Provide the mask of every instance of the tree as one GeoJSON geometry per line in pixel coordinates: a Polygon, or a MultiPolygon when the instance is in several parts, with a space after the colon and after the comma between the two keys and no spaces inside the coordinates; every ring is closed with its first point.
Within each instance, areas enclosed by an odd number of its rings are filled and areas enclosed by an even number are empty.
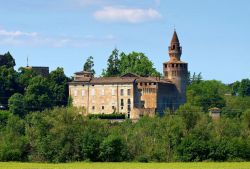
{"type": "Polygon", "coordinates": [[[117,162],[121,161],[126,160],[128,156],[128,152],[126,147],[121,138],[116,136],[111,135],[104,139],[100,146],[100,157],[103,161],[112,162],[117,162]]]}
{"type": "Polygon", "coordinates": [[[120,63],[119,72],[122,74],[129,73],[131,72],[137,74],[141,76],[160,76],[160,74],[153,66],[153,64],[144,53],[141,53],[133,52],[126,55],[125,53],[121,53],[120,56],[120,63]]]}
{"type": "Polygon", "coordinates": [[[239,89],[240,83],[241,82],[238,81],[234,82],[234,83],[230,85],[231,89],[231,93],[232,95],[237,96],[239,93],[239,89]]]}
{"type": "Polygon", "coordinates": [[[183,106],[182,104],[176,112],[176,114],[180,115],[180,116],[182,119],[184,123],[185,127],[187,130],[188,131],[189,131],[194,128],[198,121],[200,117],[202,111],[200,107],[189,105],[191,104],[184,104],[183,106]]]}
{"type": "Polygon", "coordinates": [[[250,80],[248,79],[243,79],[240,84],[239,89],[239,95],[245,97],[246,96],[250,96],[250,80]]]}
{"type": "Polygon", "coordinates": [[[26,112],[25,108],[25,104],[23,95],[18,93],[15,93],[15,94],[11,96],[8,102],[9,102],[8,104],[10,112],[21,117],[25,116],[26,112]]]}
{"type": "Polygon", "coordinates": [[[48,78],[50,91],[51,91],[54,103],[53,106],[63,106],[67,105],[68,101],[68,87],[67,83],[69,80],[65,74],[63,68],[59,68],[59,66],[57,69],[51,72],[50,73],[48,78]]]}
{"type": "Polygon", "coordinates": [[[7,107],[9,97],[13,94],[19,91],[20,89],[18,82],[18,73],[12,68],[8,68],[5,66],[0,66],[0,105],[3,105],[7,107]]]}
{"type": "Polygon", "coordinates": [[[209,80],[211,81],[202,81],[199,83],[195,83],[189,86],[188,85],[187,96],[187,102],[191,104],[192,105],[198,106],[203,108],[204,111],[208,111],[208,109],[214,107],[223,108],[225,105],[225,101],[224,97],[223,97],[227,89],[227,88],[225,85],[218,81],[214,80],[209,80]]]}
{"type": "Polygon", "coordinates": [[[188,85],[195,84],[196,83],[200,83],[202,81],[202,77],[201,72],[197,75],[196,75],[195,71],[192,76],[192,78],[190,72],[188,72],[188,85]]]}
{"type": "Polygon", "coordinates": [[[26,138],[24,132],[25,124],[24,120],[20,119],[18,116],[12,115],[8,119],[6,127],[4,129],[3,133],[0,133],[0,161],[27,161],[28,147],[27,139],[26,138]]]}
{"type": "Polygon", "coordinates": [[[40,111],[45,109],[46,108],[51,108],[53,105],[53,101],[52,94],[49,88],[49,83],[47,79],[43,77],[39,76],[37,76],[33,78],[32,79],[30,82],[29,86],[28,86],[24,96],[25,101],[25,105],[28,111],[40,111]]]}
{"type": "Polygon", "coordinates": [[[231,89],[231,91],[232,95],[236,96],[240,96],[244,97],[246,96],[250,96],[250,80],[248,79],[242,79],[241,82],[237,81],[230,85],[231,89]]]}
{"type": "Polygon", "coordinates": [[[94,65],[93,57],[91,55],[90,58],[89,56],[84,64],[83,69],[85,71],[91,72],[93,75],[95,74],[94,65]]]}
{"type": "Polygon", "coordinates": [[[120,75],[119,66],[120,66],[119,53],[118,49],[115,48],[112,52],[112,53],[109,57],[107,65],[107,69],[103,71],[102,75],[105,77],[115,76],[119,76],[120,75]]]}
{"type": "Polygon", "coordinates": [[[12,55],[8,52],[6,53],[2,56],[0,56],[0,68],[2,66],[6,66],[8,68],[12,68],[16,65],[15,62],[14,57],[13,59],[12,55]]]}
{"type": "Polygon", "coordinates": [[[209,156],[210,150],[209,142],[211,137],[206,127],[202,127],[204,128],[197,128],[194,130],[184,138],[183,139],[180,145],[178,145],[177,150],[177,158],[182,161],[200,161],[207,160],[209,156]]]}
{"type": "Polygon", "coordinates": [[[250,109],[247,109],[243,114],[243,121],[249,130],[250,128],[250,109]]]}
{"type": "Polygon", "coordinates": [[[18,82],[21,89],[20,93],[24,94],[24,93],[28,86],[30,82],[33,77],[37,76],[36,73],[34,73],[31,69],[27,69],[22,67],[17,70],[19,70],[18,77],[18,82]]]}

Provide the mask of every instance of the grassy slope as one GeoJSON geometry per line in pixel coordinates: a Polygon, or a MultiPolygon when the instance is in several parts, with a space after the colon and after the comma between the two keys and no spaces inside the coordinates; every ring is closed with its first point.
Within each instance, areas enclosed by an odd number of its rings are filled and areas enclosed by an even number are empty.
{"type": "Polygon", "coordinates": [[[5,162],[7,163],[0,162],[0,169],[250,169],[250,162],[234,163],[236,162],[228,163],[227,162],[221,163],[204,163],[152,163],[74,163],[56,164],[34,163],[23,163],[5,162]]]}

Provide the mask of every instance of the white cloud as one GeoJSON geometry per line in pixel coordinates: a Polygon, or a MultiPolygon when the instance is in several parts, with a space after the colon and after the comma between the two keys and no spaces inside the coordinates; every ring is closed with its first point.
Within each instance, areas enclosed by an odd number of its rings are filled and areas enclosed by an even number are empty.
{"type": "Polygon", "coordinates": [[[161,18],[162,17],[160,13],[157,11],[153,9],[149,8],[150,9],[132,8],[119,7],[115,7],[109,6],[111,7],[104,7],[104,8],[100,10],[95,12],[94,15],[95,19],[105,22],[122,22],[137,23],[149,21],[157,20],[161,18]]]}
{"type": "Polygon", "coordinates": [[[96,5],[104,3],[104,1],[102,0],[75,0],[76,4],[82,6],[96,5]]]}
{"type": "Polygon", "coordinates": [[[108,42],[114,43],[118,40],[113,35],[109,35],[100,37],[96,37],[92,35],[87,35],[83,37],[62,36],[56,36],[50,37],[42,35],[36,32],[32,32],[14,31],[10,31],[3,29],[0,28],[0,43],[1,45],[20,46],[29,46],[36,47],[45,46],[58,48],[67,46],[68,47],[84,47],[92,45],[100,45],[105,44],[108,42]]]}
{"type": "Polygon", "coordinates": [[[38,35],[37,34],[36,32],[32,32],[28,33],[30,32],[15,31],[7,31],[3,29],[0,29],[0,36],[8,36],[12,37],[25,36],[30,36],[34,37],[38,35]]]}

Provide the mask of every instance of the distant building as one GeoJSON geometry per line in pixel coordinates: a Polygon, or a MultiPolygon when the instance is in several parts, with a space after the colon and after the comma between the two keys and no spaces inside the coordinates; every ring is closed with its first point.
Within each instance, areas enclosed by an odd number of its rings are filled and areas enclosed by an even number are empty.
{"type": "Polygon", "coordinates": [[[28,69],[33,71],[33,72],[39,75],[46,77],[49,75],[49,67],[44,67],[32,66],[28,66],[23,68],[28,69]]]}
{"type": "Polygon", "coordinates": [[[221,109],[216,107],[211,108],[209,109],[209,113],[210,117],[212,117],[213,120],[217,120],[220,119],[220,115],[221,109]]]}
{"type": "Polygon", "coordinates": [[[114,112],[126,114],[127,117],[133,119],[137,119],[145,115],[154,116],[156,112],[163,114],[165,109],[176,109],[181,104],[186,103],[186,91],[188,68],[188,64],[180,60],[182,51],[176,31],[175,30],[168,50],[170,58],[168,62],[163,63],[163,70],[164,76],[163,80],[158,77],[142,77],[132,73],[128,73],[119,77],[93,77],[91,73],[83,71],[75,73],[74,81],[69,83],[69,94],[72,98],[74,106],[84,108],[84,114],[110,114],[114,112]]]}

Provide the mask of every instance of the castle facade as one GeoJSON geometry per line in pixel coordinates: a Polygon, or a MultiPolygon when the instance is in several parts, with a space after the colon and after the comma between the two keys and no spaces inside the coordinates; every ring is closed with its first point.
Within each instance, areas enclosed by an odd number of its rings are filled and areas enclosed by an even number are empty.
{"type": "Polygon", "coordinates": [[[84,114],[102,114],[121,113],[126,115],[127,117],[135,120],[145,115],[153,116],[157,113],[162,114],[168,108],[173,110],[179,107],[179,105],[186,102],[186,90],[188,70],[188,64],[181,61],[182,48],[179,41],[176,31],[175,30],[170,45],[168,49],[170,58],[168,62],[163,63],[163,78],[157,77],[142,77],[132,73],[128,73],[119,77],[93,77],[91,73],[83,71],[75,73],[74,80],[69,83],[69,96],[71,96],[73,102],[73,106],[83,108],[84,114]]]}

